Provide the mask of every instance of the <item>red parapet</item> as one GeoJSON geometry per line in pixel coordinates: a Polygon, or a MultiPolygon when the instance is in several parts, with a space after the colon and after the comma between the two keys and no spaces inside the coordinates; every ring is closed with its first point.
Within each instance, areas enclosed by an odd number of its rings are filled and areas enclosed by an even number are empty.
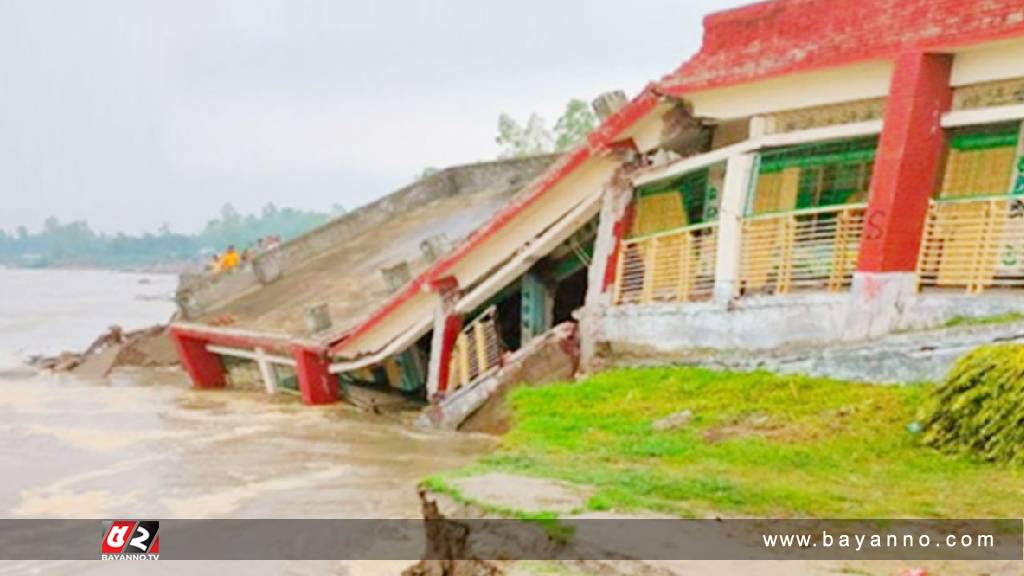
{"type": "Polygon", "coordinates": [[[947,52],[951,49],[1020,35],[1024,30],[1024,6],[1017,0],[778,0],[758,3],[709,15],[705,18],[702,48],[696,55],[659,83],[658,90],[678,97],[695,92],[754,82],[784,75],[874,60],[889,60],[904,52],[947,52]]]}
{"type": "Polygon", "coordinates": [[[317,349],[295,346],[292,350],[292,355],[296,362],[296,371],[299,387],[304,403],[308,405],[317,405],[332,404],[338,400],[338,387],[337,378],[329,372],[329,362],[325,349],[317,349]]]}
{"type": "Polygon", "coordinates": [[[218,388],[226,386],[226,373],[222,362],[219,356],[210,352],[207,348],[209,341],[181,332],[172,327],[170,331],[170,336],[176,348],[179,357],[195,388],[218,388]]]}

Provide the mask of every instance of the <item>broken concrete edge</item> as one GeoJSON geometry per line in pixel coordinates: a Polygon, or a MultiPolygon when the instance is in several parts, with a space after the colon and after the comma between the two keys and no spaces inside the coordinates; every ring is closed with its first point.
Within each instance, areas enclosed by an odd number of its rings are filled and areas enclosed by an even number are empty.
{"type": "MultiPolygon", "coordinates": [[[[436,478],[420,483],[418,490],[425,533],[427,558],[403,573],[410,576],[422,576],[438,574],[503,574],[502,569],[515,566],[515,558],[558,558],[558,564],[588,574],[615,574],[662,573],[646,571],[654,567],[646,561],[577,535],[574,527],[560,521],[572,519],[572,515],[526,513],[471,499],[456,488],[436,478]],[[492,572],[459,571],[471,567],[475,569],[482,567],[492,572]],[[629,570],[622,571],[622,560],[629,561],[629,570]]],[[[639,515],[635,518],[667,518],[661,515],[639,515]]],[[[576,516],[577,521],[587,516],[576,516]]]]}
{"type": "MultiPolygon", "coordinates": [[[[505,563],[483,558],[494,556],[487,553],[478,546],[481,536],[485,539],[497,537],[505,542],[507,534],[502,534],[498,529],[480,531],[474,530],[468,521],[483,526],[491,526],[480,522],[485,518],[496,518],[505,522],[507,518],[490,515],[484,510],[460,501],[446,493],[442,486],[436,491],[422,484],[418,487],[426,544],[423,560],[402,572],[403,576],[444,576],[481,575],[498,576],[506,572],[502,569],[505,563]]],[[[524,526],[522,532],[529,535],[529,546],[549,546],[549,538],[538,528],[532,531],[530,526],[524,526]]]]}
{"type": "Polygon", "coordinates": [[[563,323],[534,338],[513,354],[508,355],[499,369],[455,391],[438,402],[425,408],[415,423],[419,427],[454,431],[460,429],[472,419],[491,421],[477,422],[472,431],[499,433],[506,431],[508,415],[495,403],[503,403],[506,392],[520,386],[537,386],[559,381],[571,381],[579,367],[579,345],[576,325],[572,323],[563,323]]]}
{"type": "MultiPolygon", "coordinates": [[[[508,529],[511,520],[517,522],[514,532],[518,540],[525,534],[529,535],[529,541],[524,543],[527,549],[542,550],[565,549],[572,545],[574,530],[558,521],[562,515],[554,511],[531,511],[521,510],[473,498],[462,491],[455,483],[458,479],[471,477],[472,473],[456,472],[446,476],[434,475],[421,482],[417,488],[425,520],[446,520],[457,524],[461,521],[472,521],[473,526],[484,526],[494,532],[483,536],[482,540],[495,539],[505,541],[513,535],[508,529]],[[495,520],[493,524],[480,521],[495,520]]],[[[494,557],[485,553],[474,555],[472,551],[472,540],[459,543],[454,549],[465,550],[469,559],[494,557]]],[[[461,531],[466,537],[471,536],[469,529],[461,531]]],[[[574,510],[573,513],[581,513],[585,510],[574,510]]],[[[481,535],[477,534],[473,538],[480,539],[481,535]]],[[[428,546],[435,544],[428,541],[428,546]]],[[[449,546],[453,543],[444,543],[449,546]]]]}
{"type": "Polygon", "coordinates": [[[105,377],[114,369],[120,367],[164,367],[179,366],[180,363],[168,333],[169,326],[165,324],[159,324],[127,332],[118,326],[112,326],[98,337],[82,352],[65,351],[56,356],[36,356],[28,359],[28,364],[37,368],[54,372],[76,373],[84,376],[105,377]]]}

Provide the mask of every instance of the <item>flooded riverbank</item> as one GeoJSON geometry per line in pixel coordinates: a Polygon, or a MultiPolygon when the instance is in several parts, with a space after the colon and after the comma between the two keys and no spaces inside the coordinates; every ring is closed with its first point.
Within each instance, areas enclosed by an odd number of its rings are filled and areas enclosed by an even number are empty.
{"type": "MultiPolygon", "coordinates": [[[[491,447],[491,439],[464,435],[423,433],[365,414],[345,404],[315,409],[302,405],[297,398],[234,390],[195,391],[184,374],[176,369],[117,369],[109,378],[93,379],[35,371],[21,364],[18,357],[85,345],[96,333],[86,333],[85,326],[148,324],[166,302],[135,299],[132,286],[144,293],[155,286],[102,276],[109,273],[54,271],[61,277],[37,303],[49,305],[16,310],[7,300],[0,317],[0,469],[13,472],[0,476],[0,512],[6,518],[414,518],[420,515],[415,483],[428,474],[466,464],[491,447]],[[126,299],[132,318],[117,315],[118,299],[126,299]],[[85,286],[80,298],[75,291],[85,286]]],[[[0,566],[0,571],[81,574],[83,565],[63,564],[0,566]]],[[[247,563],[246,573],[282,573],[278,563],[247,563]]],[[[322,573],[315,565],[283,571],[287,573],[322,573]]],[[[344,563],[330,563],[334,574],[349,570],[344,563]]],[[[108,572],[111,565],[94,564],[88,568],[108,572]]],[[[0,274],[22,276],[22,271],[0,270],[0,274]]],[[[382,573],[397,573],[390,565],[382,573]]]]}
{"type": "Polygon", "coordinates": [[[0,454],[0,467],[20,473],[5,479],[0,495],[0,508],[12,516],[201,518],[214,517],[247,518],[274,517],[380,518],[415,517],[419,511],[414,486],[419,479],[434,471],[463,464],[486,448],[488,440],[458,435],[425,434],[369,416],[342,404],[324,409],[309,409],[293,398],[235,391],[193,391],[183,374],[175,370],[119,370],[106,383],[46,374],[29,375],[0,385],[0,418],[5,447],[0,454]]]}

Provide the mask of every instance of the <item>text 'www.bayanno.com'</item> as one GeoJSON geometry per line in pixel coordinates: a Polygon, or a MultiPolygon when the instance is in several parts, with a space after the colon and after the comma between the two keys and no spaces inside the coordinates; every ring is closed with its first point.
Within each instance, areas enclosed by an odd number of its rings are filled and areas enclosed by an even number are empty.
{"type": "Polygon", "coordinates": [[[788,548],[803,549],[812,548],[835,549],[858,552],[866,551],[948,548],[975,549],[985,550],[995,547],[995,536],[991,534],[954,534],[942,535],[885,533],[887,534],[858,534],[832,533],[828,531],[821,531],[817,533],[795,534],[762,534],[763,543],[766,549],[783,550],[788,548]]]}

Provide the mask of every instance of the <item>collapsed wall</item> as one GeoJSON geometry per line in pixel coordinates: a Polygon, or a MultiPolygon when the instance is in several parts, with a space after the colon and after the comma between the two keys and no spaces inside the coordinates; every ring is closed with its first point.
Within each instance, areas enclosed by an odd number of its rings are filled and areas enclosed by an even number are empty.
{"type": "Polygon", "coordinates": [[[539,386],[558,381],[567,381],[573,378],[579,366],[579,344],[576,323],[566,322],[532,339],[521,348],[503,359],[501,367],[492,373],[456,390],[440,402],[425,409],[417,423],[421,427],[499,434],[507,432],[511,425],[512,413],[506,401],[506,395],[518,386],[539,386]]]}
{"type": "MultiPolygon", "coordinates": [[[[338,286],[350,277],[361,276],[361,294],[337,294],[340,299],[370,295],[384,297],[393,289],[381,275],[382,270],[412,261],[412,269],[421,257],[421,243],[438,234],[444,234],[449,242],[457,241],[489,216],[554,160],[554,155],[479,163],[445,169],[336,219],[267,253],[259,255],[251,264],[231,273],[183,277],[177,295],[178,308],[185,319],[209,323],[248,324],[250,328],[295,334],[303,332],[301,308],[318,300],[317,291],[338,286]],[[270,314],[276,307],[281,309],[279,314],[270,314]]],[[[354,310],[332,310],[339,317],[360,312],[374,303],[364,301],[354,310]]]]}

